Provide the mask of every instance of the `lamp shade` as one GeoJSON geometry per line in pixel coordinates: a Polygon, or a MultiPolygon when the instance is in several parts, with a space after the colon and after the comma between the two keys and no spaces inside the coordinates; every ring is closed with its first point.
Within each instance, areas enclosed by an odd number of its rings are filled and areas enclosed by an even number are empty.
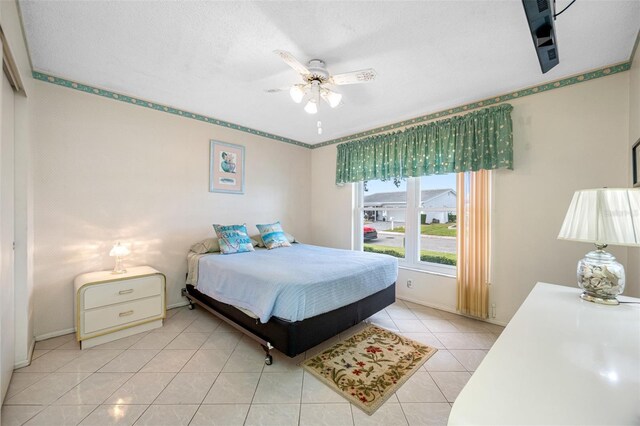
{"type": "Polygon", "coordinates": [[[122,257],[126,256],[130,254],[130,250],[125,246],[120,244],[120,242],[119,242],[115,245],[114,245],[109,254],[109,256],[114,257],[122,257]]]}
{"type": "Polygon", "coordinates": [[[602,188],[576,191],[571,202],[559,234],[558,239],[613,245],[630,246],[640,246],[640,189],[616,189],[602,188]]]}

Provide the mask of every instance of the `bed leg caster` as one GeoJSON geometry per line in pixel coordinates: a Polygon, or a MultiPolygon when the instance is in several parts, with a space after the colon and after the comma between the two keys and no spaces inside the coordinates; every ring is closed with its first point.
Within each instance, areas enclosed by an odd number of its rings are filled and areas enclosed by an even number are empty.
{"type": "Polygon", "coordinates": [[[188,308],[189,310],[193,310],[195,309],[195,305],[190,301],[189,302],[188,308]]]}
{"type": "Polygon", "coordinates": [[[268,365],[272,365],[273,361],[273,358],[270,352],[273,347],[268,341],[266,344],[267,345],[262,345],[262,347],[264,350],[266,354],[265,359],[265,364],[268,365]]]}

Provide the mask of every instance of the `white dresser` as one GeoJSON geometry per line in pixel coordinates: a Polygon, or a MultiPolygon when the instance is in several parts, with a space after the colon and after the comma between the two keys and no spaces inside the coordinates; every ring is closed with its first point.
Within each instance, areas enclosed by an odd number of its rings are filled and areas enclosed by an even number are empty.
{"type": "MultiPolygon", "coordinates": [[[[614,306],[596,304],[579,299],[581,289],[542,283],[538,283],[493,346],[454,403],[449,419],[449,425],[635,425],[640,421],[640,304],[622,304],[614,306]]],[[[620,301],[639,303],[640,299],[619,296],[620,301]]]]}
{"type": "Polygon", "coordinates": [[[77,339],[83,349],[135,334],[162,326],[162,322],[166,315],[166,298],[165,294],[166,278],[162,273],[148,266],[131,267],[124,274],[114,274],[110,271],[93,272],[80,275],[73,281],[75,287],[76,331],[77,339]]]}

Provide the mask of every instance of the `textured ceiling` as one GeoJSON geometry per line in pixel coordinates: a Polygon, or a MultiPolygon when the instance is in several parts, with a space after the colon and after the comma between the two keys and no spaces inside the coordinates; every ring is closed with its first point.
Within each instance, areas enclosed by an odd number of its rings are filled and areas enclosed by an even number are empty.
{"type": "MultiPolygon", "coordinates": [[[[545,75],[541,75],[521,1],[438,1],[314,2],[86,1],[49,1],[19,0],[33,69],[78,81],[313,144],[465,103],[628,60],[640,26],[640,0],[579,0],[556,20],[560,64],[545,75]],[[373,83],[338,87],[345,104],[333,110],[323,103],[318,114],[309,115],[284,92],[269,94],[264,89],[285,87],[300,81],[298,75],[271,52],[276,49],[288,50],[302,62],[315,58],[323,59],[332,74],[373,67],[379,75],[373,83]],[[316,120],[322,120],[324,135],[317,135],[316,120]]],[[[557,11],[567,5],[569,0],[557,0],[557,11]]]]}

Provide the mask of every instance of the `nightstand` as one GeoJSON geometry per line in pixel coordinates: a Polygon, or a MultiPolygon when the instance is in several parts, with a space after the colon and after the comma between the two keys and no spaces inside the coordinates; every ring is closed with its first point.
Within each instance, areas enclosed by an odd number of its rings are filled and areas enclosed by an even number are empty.
{"type": "Polygon", "coordinates": [[[93,272],[80,275],[74,280],[75,292],[76,335],[82,349],[84,349],[149,330],[162,326],[166,313],[166,299],[165,295],[166,277],[158,271],[148,266],[130,267],[125,274],[114,274],[110,271],[93,272]]]}

